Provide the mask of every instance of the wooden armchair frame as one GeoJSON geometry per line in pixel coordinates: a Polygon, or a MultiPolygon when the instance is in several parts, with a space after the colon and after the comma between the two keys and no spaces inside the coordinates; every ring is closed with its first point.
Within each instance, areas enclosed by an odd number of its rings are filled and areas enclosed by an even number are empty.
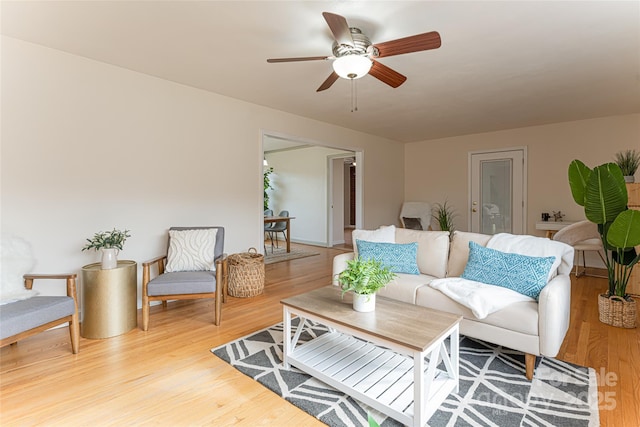
{"type": "Polygon", "coordinates": [[[142,263],[143,269],[142,292],[142,330],[147,331],[149,326],[150,304],[151,301],[162,301],[163,308],[167,308],[167,300],[215,298],[214,311],[214,324],[219,327],[221,320],[221,303],[226,301],[228,291],[227,276],[227,255],[224,254],[215,260],[216,266],[216,287],[215,292],[209,293],[160,295],[152,296],[148,295],[148,284],[151,279],[151,267],[157,265],[157,275],[163,275],[167,260],[167,255],[163,255],[148,261],[142,263]]]}
{"type": "Polygon", "coordinates": [[[23,276],[26,289],[32,290],[34,280],[39,279],[62,279],[66,280],[66,285],[67,295],[73,299],[74,303],[74,313],[70,315],[19,333],[15,335],[0,340],[0,347],[16,343],[18,341],[49,329],[60,324],[68,322],[72,349],[73,354],[78,354],[80,332],[78,312],[77,293],[76,280],[77,274],[27,274],[23,276]]]}

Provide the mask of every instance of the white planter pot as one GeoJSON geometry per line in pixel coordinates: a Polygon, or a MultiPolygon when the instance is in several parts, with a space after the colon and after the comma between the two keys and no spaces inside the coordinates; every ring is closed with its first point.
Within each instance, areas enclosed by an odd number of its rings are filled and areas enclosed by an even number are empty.
{"type": "Polygon", "coordinates": [[[353,310],[360,312],[370,312],[375,310],[375,300],[376,294],[367,295],[363,295],[355,293],[353,295],[353,310]]]}
{"type": "Polygon", "coordinates": [[[101,269],[105,270],[108,269],[113,269],[117,267],[117,261],[118,249],[112,248],[106,249],[101,249],[102,253],[101,264],[101,269]]]}
{"type": "Polygon", "coordinates": [[[634,183],[635,181],[635,176],[631,175],[632,176],[624,176],[625,182],[628,183],[634,183]]]}

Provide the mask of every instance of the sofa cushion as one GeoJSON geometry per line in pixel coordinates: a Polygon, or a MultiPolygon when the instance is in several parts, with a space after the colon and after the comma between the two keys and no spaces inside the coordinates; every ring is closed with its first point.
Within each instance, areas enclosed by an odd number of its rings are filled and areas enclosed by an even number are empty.
{"type": "Polygon", "coordinates": [[[352,234],[353,246],[356,257],[358,255],[358,251],[357,247],[356,240],[362,240],[372,242],[376,242],[395,243],[395,234],[396,228],[393,224],[389,226],[382,226],[375,230],[363,230],[359,229],[353,230],[352,234]]]}
{"type": "MultiPolygon", "coordinates": [[[[538,303],[534,301],[528,302],[520,302],[514,303],[504,308],[489,315],[480,322],[483,323],[509,330],[529,335],[537,336],[539,334],[538,321],[538,303]]],[[[463,316],[464,318],[478,322],[478,320],[468,308],[454,301],[439,291],[428,286],[423,286],[416,290],[416,303],[417,305],[463,316]]]]}
{"type": "Polygon", "coordinates": [[[415,275],[398,273],[395,279],[390,282],[386,287],[378,291],[378,295],[400,301],[412,304],[415,304],[416,300],[416,293],[418,289],[423,287],[435,279],[433,276],[423,275],[425,274],[415,275]]]}
{"type": "Polygon", "coordinates": [[[445,231],[424,231],[396,228],[395,231],[395,243],[409,243],[418,242],[417,258],[417,262],[420,273],[438,278],[442,278],[446,275],[448,252],[449,254],[449,232],[445,231]]]}
{"type": "Polygon", "coordinates": [[[362,240],[356,240],[356,245],[358,249],[359,257],[363,259],[373,259],[380,262],[384,266],[388,267],[393,273],[403,273],[416,275],[420,274],[417,263],[417,243],[400,244],[392,243],[371,242],[362,240]]]}
{"type": "Polygon", "coordinates": [[[549,273],[556,257],[536,257],[504,252],[478,245],[474,242],[470,242],[470,251],[467,264],[461,277],[473,281],[507,288],[536,299],[537,300],[541,290],[548,282],[549,273]]]}
{"type": "Polygon", "coordinates": [[[469,255],[469,242],[472,241],[482,246],[486,246],[486,245],[492,236],[483,234],[467,232],[454,231],[452,238],[450,252],[448,258],[447,277],[459,277],[464,271],[469,255]]]}

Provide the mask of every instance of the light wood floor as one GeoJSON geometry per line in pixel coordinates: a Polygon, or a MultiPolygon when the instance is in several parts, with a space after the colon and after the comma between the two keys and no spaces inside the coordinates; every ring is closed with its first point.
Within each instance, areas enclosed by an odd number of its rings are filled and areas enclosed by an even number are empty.
{"type": "MultiPolygon", "coordinates": [[[[281,321],[282,313],[279,301],[284,297],[330,284],[332,258],[342,250],[315,248],[321,255],[266,266],[266,285],[264,295],[248,299],[230,298],[223,308],[222,326],[213,326],[213,302],[205,300],[170,303],[165,311],[159,305],[151,309],[150,331],[136,329],[126,334],[104,340],[80,339],[80,354],[71,354],[67,328],[45,332],[0,350],[0,422],[1,426],[28,425],[132,425],[145,424],[178,426],[189,425],[241,425],[313,426],[322,424],[232,368],[210,353],[211,348],[281,321]]],[[[597,294],[605,288],[605,280],[581,277],[573,282],[571,327],[560,354],[560,359],[596,368],[601,374],[601,421],[604,426],[640,426],[640,329],[625,330],[602,325],[597,318],[597,294]]]]}

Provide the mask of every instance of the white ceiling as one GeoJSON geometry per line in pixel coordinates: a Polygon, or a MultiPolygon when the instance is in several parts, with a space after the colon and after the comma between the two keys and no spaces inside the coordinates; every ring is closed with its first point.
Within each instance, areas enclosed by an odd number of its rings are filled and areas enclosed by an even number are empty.
{"type": "Polygon", "coordinates": [[[136,1],[44,1],[2,1],[1,29],[3,34],[191,86],[330,123],[405,142],[605,116],[640,112],[640,1],[544,1],[532,2],[510,1],[408,1],[256,1],[136,1]],[[331,55],[332,36],[321,14],[324,10],[340,14],[376,43],[434,30],[442,35],[441,49],[379,59],[383,63],[407,76],[408,81],[395,90],[368,75],[357,82],[359,112],[350,113],[350,82],[341,79],[325,92],[315,91],[331,72],[330,61],[267,64],[266,58],[331,55]]]}

